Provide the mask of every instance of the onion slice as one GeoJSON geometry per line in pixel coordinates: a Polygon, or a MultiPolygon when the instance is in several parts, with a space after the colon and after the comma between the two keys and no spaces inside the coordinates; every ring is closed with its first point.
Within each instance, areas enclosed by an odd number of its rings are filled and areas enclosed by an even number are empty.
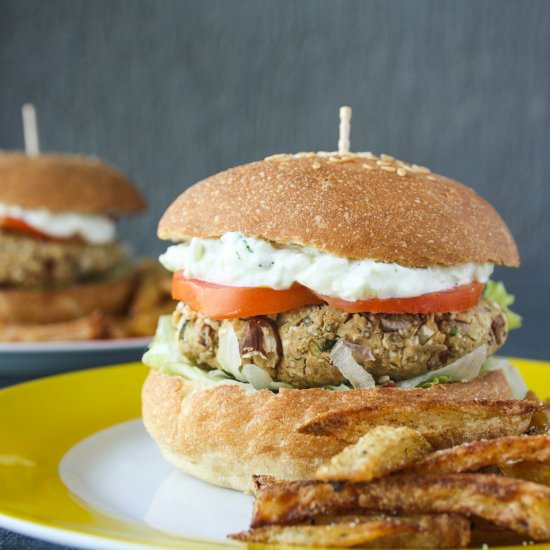
{"type": "Polygon", "coordinates": [[[375,387],[375,381],[371,374],[366,371],[361,365],[357,363],[353,357],[352,351],[342,340],[338,340],[331,350],[330,357],[332,362],[347,380],[351,383],[354,388],[370,388],[375,387]]]}
{"type": "Polygon", "coordinates": [[[217,360],[223,370],[238,380],[242,381],[246,381],[241,373],[241,368],[242,362],[239,347],[239,341],[231,323],[226,322],[221,325],[219,332],[218,347],[216,355],[217,360]]]}
{"type": "Polygon", "coordinates": [[[525,398],[528,392],[528,388],[519,370],[504,358],[500,357],[490,357],[484,365],[482,370],[486,372],[490,372],[501,369],[511,389],[514,399],[520,400],[525,398]]]}
{"type": "Polygon", "coordinates": [[[464,356],[446,366],[439,369],[433,370],[419,376],[398,382],[397,385],[402,388],[408,388],[415,387],[435,377],[443,375],[447,376],[453,381],[468,381],[474,379],[480,374],[481,368],[487,358],[487,345],[482,345],[464,356]]]}

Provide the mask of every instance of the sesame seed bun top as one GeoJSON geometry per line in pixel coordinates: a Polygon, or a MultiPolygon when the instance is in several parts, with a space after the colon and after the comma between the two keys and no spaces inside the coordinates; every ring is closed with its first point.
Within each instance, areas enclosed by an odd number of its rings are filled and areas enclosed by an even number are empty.
{"type": "Polygon", "coordinates": [[[207,178],[188,189],[177,198],[162,217],[158,230],[159,237],[177,242],[191,237],[216,238],[227,232],[235,231],[281,244],[294,244],[321,249],[340,256],[356,259],[370,259],[415,267],[458,265],[467,262],[490,263],[512,266],[519,266],[519,255],[514,241],[507,226],[492,206],[467,186],[431,172],[425,168],[405,163],[387,155],[376,156],[366,152],[350,155],[306,153],[295,155],[277,155],[264,160],[236,167],[207,178]]]}
{"type": "Polygon", "coordinates": [[[16,205],[26,209],[46,209],[52,212],[74,212],[88,214],[120,215],[140,212],[146,208],[146,201],[137,188],[125,175],[111,167],[93,158],[77,155],[52,154],[31,156],[16,152],[0,152],[0,204],[16,205]]]}

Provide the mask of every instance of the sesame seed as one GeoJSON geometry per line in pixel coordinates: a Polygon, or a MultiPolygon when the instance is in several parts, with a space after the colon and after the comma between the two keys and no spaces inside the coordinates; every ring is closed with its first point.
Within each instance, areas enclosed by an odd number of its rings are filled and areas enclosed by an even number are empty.
{"type": "Polygon", "coordinates": [[[374,160],[378,158],[371,152],[359,152],[354,154],[359,157],[364,158],[371,160],[374,160]]]}
{"type": "Polygon", "coordinates": [[[428,174],[431,172],[427,167],[421,166],[414,164],[411,167],[414,172],[428,174]]]}
{"type": "Polygon", "coordinates": [[[384,165],[380,165],[380,168],[383,170],[391,172],[395,172],[396,170],[396,168],[394,166],[385,164],[384,165]]]}
{"type": "Polygon", "coordinates": [[[321,168],[321,164],[317,161],[312,164],[313,169],[317,169],[316,170],[321,168]]]}
{"type": "Polygon", "coordinates": [[[429,176],[431,175],[425,177],[427,178],[427,179],[432,181],[436,181],[436,178],[433,176],[429,176]]]}
{"type": "Polygon", "coordinates": [[[384,153],[380,155],[380,158],[384,161],[393,161],[395,160],[393,156],[386,154],[384,154],[384,153]]]}
{"type": "Polygon", "coordinates": [[[363,162],[362,167],[368,170],[373,170],[374,168],[374,167],[368,164],[364,163],[363,162]]]}
{"type": "Polygon", "coordinates": [[[286,154],[282,153],[284,154],[276,154],[265,158],[264,160],[269,161],[287,160],[287,159],[291,158],[291,155],[286,154]]]}
{"type": "Polygon", "coordinates": [[[400,176],[402,177],[407,175],[407,171],[404,168],[400,167],[396,170],[398,176],[400,176]]]}

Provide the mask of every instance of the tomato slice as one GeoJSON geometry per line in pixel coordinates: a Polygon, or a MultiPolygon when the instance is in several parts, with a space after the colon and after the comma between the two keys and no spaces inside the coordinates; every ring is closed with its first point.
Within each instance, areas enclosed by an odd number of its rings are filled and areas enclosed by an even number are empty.
{"type": "Polygon", "coordinates": [[[219,285],[198,280],[186,278],[182,272],[176,272],[173,277],[172,288],[172,295],[174,299],[184,302],[194,310],[210,318],[219,320],[241,318],[279,313],[307,305],[324,303],[323,301],[307,288],[296,284],[289,289],[283,290],[277,290],[265,287],[252,288],[248,287],[234,287],[219,285]]]}
{"type": "Polygon", "coordinates": [[[0,219],[0,227],[7,229],[23,232],[35,236],[44,238],[49,236],[34,228],[23,221],[15,218],[8,217],[4,217],[0,219]]]}
{"type": "Polygon", "coordinates": [[[395,313],[412,313],[410,314],[456,312],[468,310],[475,306],[479,302],[484,285],[478,282],[474,282],[469,284],[460,286],[444,291],[428,293],[416,297],[404,298],[370,299],[351,302],[328,296],[320,296],[331,306],[350,312],[395,313]]]}
{"type": "Polygon", "coordinates": [[[328,296],[318,295],[298,283],[285,290],[276,290],[265,287],[254,288],[246,287],[234,287],[215,284],[199,280],[186,278],[183,272],[176,272],[173,277],[172,294],[174,299],[185,303],[195,310],[206,316],[216,320],[242,318],[280,313],[307,305],[325,303],[348,312],[397,313],[408,313],[412,314],[465,311],[475,306],[479,301],[484,285],[477,282],[456,287],[449,290],[424,294],[418,297],[381,299],[376,298],[351,302],[328,296]]]}
{"type": "Polygon", "coordinates": [[[79,237],[55,237],[50,235],[35,228],[23,221],[15,218],[7,217],[2,217],[0,220],[0,228],[4,228],[6,229],[24,233],[38,238],[59,241],[80,241],[79,237]]]}

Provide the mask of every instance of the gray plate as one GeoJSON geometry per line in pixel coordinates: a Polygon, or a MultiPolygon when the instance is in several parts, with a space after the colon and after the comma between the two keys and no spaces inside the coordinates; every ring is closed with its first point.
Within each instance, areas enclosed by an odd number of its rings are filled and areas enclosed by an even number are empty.
{"type": "Polygon", "coordinates": [[[0,377],[23,379],[68,371],[100,366],[139,361],[150,342],[150,338],[130,338],[126,339],[74,342],[27,343],[14,343],[0,344],[0,377]]]}

